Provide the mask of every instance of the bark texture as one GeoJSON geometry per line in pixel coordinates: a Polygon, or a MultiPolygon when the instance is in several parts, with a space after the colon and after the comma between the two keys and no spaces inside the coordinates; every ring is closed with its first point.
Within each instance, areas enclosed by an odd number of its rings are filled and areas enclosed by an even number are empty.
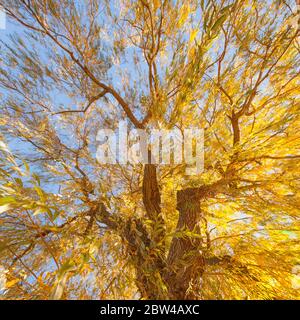
{"type": "Polygon", "coordinates": [[[145,227],[142,220],[134,221],[134,228],[128,226],[126,233],[126,237],[132,253],[136,259],[135,264],[136,270],[137,282],[142,298],[149,299],[198,299],[194,290],[189,290],[193,284],[193,280],[200,278],[204,270],[205,261],[202,251],[202,243],[200,223],[203,217],[203,213],[201,210],[201,201],[207,197],[211,197],[215,193],[219,186],[217,185],[205,186],[197,188],[190,188],[183,190],[177,192],[177,208],[179,216],[174,238],[173,237],[168,253],[165,246],[165,222],[161,212],[161,200],[155,165],[147,164],[144,169],[143,186],[143,201],[147,217],[153,221],[153,226],[152,231],[145,227]],[[150,253],[155,251],[154,256],[150,253]],[[186,235],[187,231],[191,235],[186,235]],[[155,281],[158,279],[162,281],[155,281]]]}
{"type": "Polygon", "coordinates": [[[136,262],[136,270],[137,284],[142,297],[146,299],[165,299],[169,297],[156,279],[160,279],[163,283],[162,274],[165,267],[165,222],[161,214],[161,199],[157,179],[156,166],[151,164],[146,164],[144,170],[142,190],[143,194],[143,202],[147,217],[153,222],[153,226],[151,230],[147,230],[141,221],[135,224],[136,232],[127,239],[133,244],[132,250],[135,250],[136,262]],[[139,241],[135,241],[138,237],[139,241]]]}
{"type": "Polygon", "coordinates": [[[177,209],[179,212],[179,217],[176,229],[176,232],[186,231],[190,231],[194,234],[199,236],[192,237],[186,236],[175,236],[172,240],[167,260],[168,270],[165,278],[169,288],[169,299],[194,299],[196,298],[193,293],[189,292],[189,288],[194,277],[201,275],[203,271],[204,262],[201,250],[201,237],[200,222],[202,214],[200,204],[200,199],[204,196],[199,189],[190,188],[185,190],[178,191],[177,196],[177,209]]]}

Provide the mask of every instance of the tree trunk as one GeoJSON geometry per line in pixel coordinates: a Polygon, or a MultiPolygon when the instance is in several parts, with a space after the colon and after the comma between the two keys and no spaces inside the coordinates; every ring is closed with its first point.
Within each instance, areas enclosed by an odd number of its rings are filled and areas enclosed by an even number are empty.
{"type": "Polygon", "coordinates": [[[161,199],[157,179],[156,166],[152,164],[146,164],[144,168],[143,184],[142,188],[143,194],[143,201],[147,217],[154,223],[151,230],[145,228],[141,220],[136,221],[134,222],[136,231],[131,228],[127,228],[127,237],[129,244],[132,248],[132,255],[135,256],[135,264],[137,285],[143,299],[165,299],[167,298],[165,290],[163,290],[162,285],[163,281],[162,274],[165,267],[165,222],[161,213],[161,199]]]}
{"type": "Polygon", "coordinates": [[[166,258],[165,237],[165,222],[161,214],[161,202],[156,173],[156,166],[151,165],[145,165],[143,181],[143,200],[147,216],[154,222],[153,230],[147,231],[141,220],[135,222],[135,226],[137,233],[130,229],[127,232],[127,238],[132,248],[132,253],[136,258],[135,264],[137,280],[137,285],[143,299],[198,299],[197,290],[189,290],[192,284],[194,279],[199,279],[203,273],[204,267],[204,259],[202,251],[202,242],[200,225],[202,217],[200,204],[204,197],[213,195],[215,190],[209,186],[205,186],[198,188],[190,188],[183,190],[177,192],[177,209],[179,212],[179,218],[175,232],[177,233],[172,240],[168,255],[166,258]],[[156,252],[153,257],[150,252],[156,252]],[[157,231],[157,226],[161,227],[157,231]]]}
{"type": "Polygon", "coordinates": [[[194,234],[190,236],[180,236],[178,237],[175,235],[172,241],[167,261],[168,269],[165,278],[169,288],[169,299],[197,299],[194,292],[188,292],[193,278],[198,277],[203,273],[204,261],[201,249],[202,242],[201,235],[200,224],[202,213],[201,214],[200,200],[204,197],[205,191],[199,188],[189,188],[189,189],[178,191],[177,196],[177,209],[179,212],[179,217],[176,232],[185,231],[189,231],[194,234]]]}

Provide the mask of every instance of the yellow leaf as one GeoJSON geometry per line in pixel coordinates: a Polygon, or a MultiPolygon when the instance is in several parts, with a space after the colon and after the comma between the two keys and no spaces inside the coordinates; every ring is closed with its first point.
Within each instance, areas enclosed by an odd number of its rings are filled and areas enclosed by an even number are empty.
{"type": "Polygon", "coordinates": [[[198,32],[198,30],[196,29],[194,30],[192,30],[191,34],[190,32],[190,37],[189,41],[190,43],[193,42],[198,32]]]}
{"type": "Polygon", "coordinates": [[[18,280],[20,279],[13,279],[13,280],[6,282],[5,286],[6,288],[7,289],[11,287],[20,281],[18,280]]]}
{"type": "Polygon", "coordinates": [[[160,6],[160,0],[153,0],[153,5],[155,10],[159,8],[160,6]]]}
{"type": "Polygon", "coordinates": [[[179,28],[184,24],[188,17],[190,12],[190,8],[189,5],[187,5],[182,6],[182,7],[180,11],[180,17],[178,22],[178,26],[179,28]]]}

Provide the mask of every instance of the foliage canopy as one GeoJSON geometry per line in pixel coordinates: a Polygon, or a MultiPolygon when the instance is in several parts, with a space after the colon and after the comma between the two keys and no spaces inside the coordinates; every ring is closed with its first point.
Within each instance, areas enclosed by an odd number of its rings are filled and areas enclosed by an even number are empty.
{"type": "Polygon", "coordinates": [[[84,1],[28,0],[0,0],[9,20],[7,35],[1,41],[0,82],[1,89],[0,144],[0,262],[7,281],[2,291],[4,299],[126,299],[131,298],[174,299],[272,299],[299,298],[299,279],[293,270],[299,265],[299,212],[300,202],[299,187],[300,129],[299,106],[299,32],[296,21],[294,1],[160,0],[88,0],[84,1]],[[96,163],[96,131],[103,127],[114,129],[119,121],[127,119],[133,129],[200,127],[205,130],[205,167],[202,175],[185,176],[185,164],[168,166],[140,165],[112,166],[96,163]]]}

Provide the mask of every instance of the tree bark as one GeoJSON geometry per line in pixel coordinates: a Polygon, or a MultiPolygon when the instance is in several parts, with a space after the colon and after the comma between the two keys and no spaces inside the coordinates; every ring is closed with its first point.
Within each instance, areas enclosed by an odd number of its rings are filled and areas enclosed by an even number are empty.
{"type": "Polygon", "coordinates": [[[144,169],[143,186],[143,201],[145,208],[147,217],[154,222],[154,228],[150,231],[146,228],[141,220],[135,222],[136,228],[139,231],[129,236],[129,228],[127,238],[132,246],[133,253],[136,257],[135,265],[137,278],[137,282],[142,298],[149,299],[198,299],[197,290],[189,290],[191,286],[195,284],[195,280],[199,280],[204,271],[205,261],[203,253],[203,244],[201,233],[201,223],[204,217],[201,208],[201,203],[205,198],[214,196],[217,193],[222,191],[227,182],[223,179],[213,184],[203,186],[196,188],[190,188],[183,190],[177,191],[177,209],[179,213],[179,217],[174,236],[172,240],[168,254],[167,255],[165,244],[166,233],[165,232],[165,222],[161,213],[161,201],[155,166],[146,164],[144,169]],[[150,257],[149,252],[155,251],[155,255],[150,257]],[[155,227],[162,226],[158,233],[155,227]]]}
{"type": "Polygon", "coordinates": [[[142,189],[143,195],[143,201],[147,217],[154,223],[150,231],[146,228],[142,221],[135,219],[134,223],[135,227],[128,226],[126,230],[126,237],[131,251],[131,255],[135,257],[135,264],[137,285],[143,299],[165,299],[167,298],[165,290],[162,289],[162,274],[165,267],[165,222],[161,213],[161,198],[157,180],[156,166],[152,164],[146,164],[144,168],[143,183],[142,189]]]}
{"type": "Polygon", "coordinates": [[[151,164],[146,164],[144,168],[143,183],[142,189],[143,195],[143,201],[148,217],[154,220],[156,220],[159,215],[160,215],[161,209],[160,207],[161,203],[161,199],[157,180],[156,167],[155,165],[151,164]]]}
{"type": "Polygon", "coordinates": [[[174,236],[170,248],[167,261],[168,269],[165,278],[169,288],[169,299],[197,299],[195,293],[191,291],[189,293],[189,288],[193,279],[200,276],[203,272],[204,264],[204,260],[201,249],[202,241],[201,236],[200,223],[202,215],[200,204],[201,199],[205,196],[206,192],[204,188],[189,188],[189,189],[178,191],[177,196],[177,209],[179,212],[179,217],[176,229],[176,232],[185,231],[191,231],[195,236],[182,236],[178,237],[174,236]]]}

